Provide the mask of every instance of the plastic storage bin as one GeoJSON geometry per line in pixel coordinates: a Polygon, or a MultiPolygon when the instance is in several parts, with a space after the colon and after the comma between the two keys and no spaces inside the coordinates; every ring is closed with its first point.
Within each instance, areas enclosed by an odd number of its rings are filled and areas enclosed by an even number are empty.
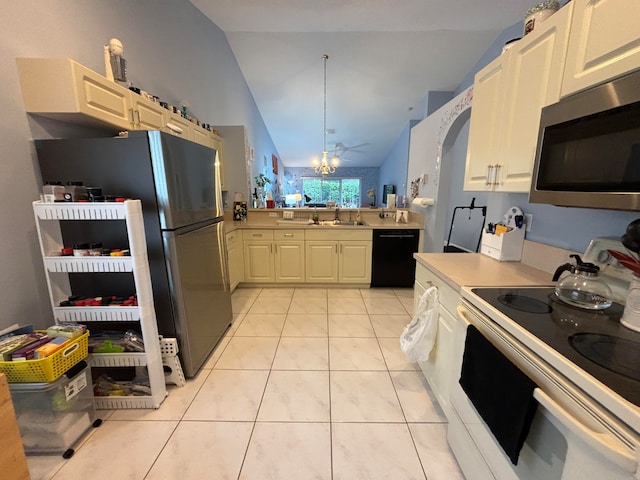
{"type": "Polygon", "coordinates": [[[95,419],[91,374],[87,363],[83,361],[55,381],[48,383],[28,383],[10,384],[9,386],[26,454],[65,454],[78,440],[92,425],[95,419]]]}
{"type": "Polygon", "coordinates": [[[29,382],[52,382],[81,361],[87,358],[88,354],[88,343],[89,331],[77,338],[66,347],[43,359],[22,361],[11,361],[13,362],[0,361],[0,372],[4,373],[10,383],[29,382]]]}

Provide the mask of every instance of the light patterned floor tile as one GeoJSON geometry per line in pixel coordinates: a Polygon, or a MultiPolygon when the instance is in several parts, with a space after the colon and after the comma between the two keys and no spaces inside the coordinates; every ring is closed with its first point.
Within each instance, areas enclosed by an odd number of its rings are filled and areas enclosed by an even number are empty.
{"type": "Polygon", "coordinates": [[[390,337],[399,339],[406,326],[411,322],[411,317],[405,313],[403,314],[375,315],[370,315],[370,319],[377,337],[390,337]]]}
{"type": "Polygon", "coordinates": [[[261,313],[262,314],[247,313],[242,322],[238,327],[233,336],[269,336],[280,337],[286,317],[286,313],[261,313]]]}
{"type": "Polygon", "coordinates": [[[329,422],[330,418],[329,409],[329,371],[272,371],[269,377],[258,415],[257,421],[329,422]]]}
{"type": "Polygon", "coordinates": [[[447,428],[445,424],[409,424],[410,431],[415,443],[424,470],[429,480],[464,480],[465,478],[460,469],[454,456],[447,443],[447,428]]]}
{"type": "Polygon", "coordinates": [[[213,351],[210,355],[205,363],[202,368],[205,369],[212,369],[215,365],[222,354],[226,348],[233,335],[233,331],[228,330],[224,337],[220,341],[216,346],[213,351]]]}
{"type": "Polygon", "coordinates": [[[255,302],[257,297],[249,296],[232,296],[232,310],[233,314],[247,313],[255,302]]]}
{"type": "Polygon", "coordinates": [[[354,288],[330,288],[327,292],[330,300],[334,301],[345,298],[362,298],[361,294],[360,289],[354,288]]]}
{"type": "Polygon", "coordinates": [[[404,422],[404,417],[388,372],[360,372],[332,371],[330,375],[331,395],[331,414],[332,422],[404,422]]]}
{"type": "Polygon", "coordinates": [[[213,478],[221,480],[235,480],[238,476],[253,427],[253,422],[181,422],[158,458],[145,480],[186,479],[198,479],[213,478]]]}
{"type": "Polygon", "coordinates": [[[291,299],[294,292],[294,288],[288,288],[270,287],[268,288],[263,288],[261,291],[259,296],[261,300],[266,299],[279,298],[284,299],[286,298],[291,299]]]}
{"type": "Polygon", "coordinates": [[[287,313],[291,301],[291,297],[263,296],[262,292],[261,294],[256,300],[248,311],[247,313],[255,314],[276,313],[287,313]]]}
{"type": "Polygon", "coordinates": [[[242,337],[234,336],[230,341],[218,361],[213,368],[218,369],[270,369],[274,358],[279,339],[278,337],[242,337]]]}
{"type": "Polygon", "coordinates": [[[183,420],[251,421],[255,420],[269,373],[268,371],[248,370],[212,370],[210,375],[199,391],[185,415],[183,420]]]}
{"type": "Polygon", "coordinates": [[[258,422],[255,427],[241,472],[240,480],[282,480],[286,479],[305,480],[331,480],[331,445],[329,424],[321,423],[262,423],[258,422]]]}
{"type": "Polygon", "coordinates": [[[328,339],[316,337],[282,337],[278,346],[272,368],[272,370],[328,370],[328,339]]]}
{"type": "Polygon", "coordinates": [[[396,296],[400,298],[408,298],[413,299],[414,297],[414,289],[412,288],[394,288],[393,290],[396,296]]]}
{"type": "Polygon", "coordinates": [[[258,296],[262,290],[262,288],[254,287],[238,287],[232,294],[232,298],[237,297],[254,297],[254,298],[258,296]]]}
{"type": "Polygon", "coordinates": [[[102,423],[88,441],[83,444],[58,472],[52,479],[57,480],[74,480],[88,478],[92,480],[133,479],[143,479],[176,427],[178,422],[172,421],[109,421],[102,423]]]}
{"type": "Polygon", "coordinates": [[[212,370],[202,369],[193,379],[188,379],[186,385],[182,387],[171,385],[167,385],[168,395],[158,409],[123,409],[115,410],[109,419],[116,420],[180,420],[182,418],[208,377],[212,370]]]}
{"type": "Polygon", "coordinates": [[[294,291],[293,298],[327,298],[328,294],[326,288],[316,288],[313,287],[309,288],[296,288],[294,291]]]}
{"type": "Polygon", "coordinates": [[[442,410],[438,405],[434,395],[430,389],[422,372],[391,372],[391,377],[407,421],[416,423],[420,422],[441,423],[446,422],[446,418],[442,410]]]}
{"type": "Polygon", "coordinates": [[[305,298],[300,296],[296,297],[294,296],[289,308],[288,312],[292,314],[326,314],[328,309],[327,299],[323,297],[311,297],[305,298]]]}
{"type": "Polygon", "coordinates": [[[286,320],[282,335],[284,337],[328,337],[328,322],[326,314],[288,314],[286,320]]]}
{"type": "Polygon", "coordinates": [[[394,297],[395,299],[395,291],[391,288],[371,288],[367,289],[361,289],[360,291],[363,298],[365,299],[377,297],[387,297],[385,298],[394,297]]]}
{"type": "Polygon", "coordinates": [[[373,296],[369,298],[364,298],[364,302],[368,313],[375,315],[398,314],[405,314],[407,313],[401,301],[394,295],[389,297],[379,296],[373,296]]]}
{"type": "Polygon", "coordinates": [[[246,315],[246,313],[234,313],[233,315],[231,327],[230,325],[228,332],[234,333],[242,322],[242,321],[246,315]]]}
{"type": "Polygon", "coordinates": [[[329,364],[331,370],[387,370],[383,357],[376,338],[359,338],[333,337],[329,339],[329,364]]]}
{"type": "Polygon", "coordinates": [[[403,306],[405,310],[409,315],[413,315],[413,308],[414,302],[413,298],[403,297],[398,297],[398,299],[401,303],[403,306]]]}
{"type": "Polygon", "coordinates": [[[328,314],[366,314],[367,312],[363,299],[360,297],[345,297],[337,301],[333,301],[330,299],[328,303],[328,314]]]}
{"type": "Polygon", "coordinates": [[[328,318],[329,326],[329,337],[376,337],[368,315],[364,314],[330,314],[328,318]]]}
{"type": "Polygon", "coordinates": [[[417,362],[410,362],[400,347],[400,342],[398,338],[388,338],[384,337],[378,339],[388,370],[393,371],[419,371],[420,368],[417,362]]]}
{"type": "Polygon", "coordinates": [[[417,480],[425,480],[425,476],[406,424],[362,424],[345,423],[332,425],[333,480],[384,480],[388,479],[417,480]]]}

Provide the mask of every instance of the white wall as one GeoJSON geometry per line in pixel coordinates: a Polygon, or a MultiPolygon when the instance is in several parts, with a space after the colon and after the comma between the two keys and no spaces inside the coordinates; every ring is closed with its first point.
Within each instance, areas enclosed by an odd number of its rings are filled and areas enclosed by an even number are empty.
{"type": "Polygon", "coordinates": [[[85,130],[44,121],[29,119],[23,108],[20,88],[14,58],[19,57],[69,57],[98,72],[103,73],[103,45],[112,37],[120,38],[124,45],[130,82],[172,104],[187,103],[198,118],[207,123],[222,125],[246,124],[250,145],[254,146],[257,159],[277,153],[223,32],[186,0],[7,0],[2,5],[2,29],[0,33],[0,64],[1,96],[5,120],[0,125],[0,143],[3,147],[0,162],[0,246],[0,290],[2,294],[0,328],[15,322],[30,323],[45,327],[52,319],[36,235],[31,202],[38,198],[41,182],[32,141],[32,126],[39,136],[87,134],[85,130]]]}

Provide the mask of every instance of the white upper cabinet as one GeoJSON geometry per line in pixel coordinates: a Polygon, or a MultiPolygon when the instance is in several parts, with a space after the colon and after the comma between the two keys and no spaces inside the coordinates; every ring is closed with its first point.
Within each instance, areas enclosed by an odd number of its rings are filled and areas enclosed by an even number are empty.
{"type": "Polygon", "coordinates": [[[65,121],[74,122],[106,123],[122,129],[131,129],[133,122],[132,112],[130,108],[130,91],[113,82],[109,81],[103,76],[69,59],[17,58],[17,63],[25,108],[27,112],[65,121]]]}
{"type": "Polygon", "coordinates": [[[500,130],[500,161],[503,167],[497,171],[498,183],[496,190],[512,192],[529,192],[533,172],[541,109],[559,100],[564,61],[567,49],[571,11],[570,4],[538,26],[542,31],[535,30],[509,50],[508,88],[505,93],[500,130]]]}
{"type": "Polygon", "coordinates": [[[565,71],[562,86],[562,97],[640,68],[640,6],[637,0],[573,0],[574,10],[565,71]]]}
{"type": "Polygon", "coordinates": [[[532,177],[540,113],[543,107],[559,100],[564,61],[567,47],[572,7],[570,3],[557,12],[505,52],[477,73],[475,77],[470,129],[464,184],[464,190],[479,191],[528,192],[532,177]]]}
{"type": "Polygon", "coordinates": [[[496,155],[499,149],[498,142],[499,138],[500,118],[505,88],[505,76],[506,60],[509,55],[509,51],[494,60],[476,74],[473,89],[473,98],[464,183],[464,190],[480,191],[493,189],[495,175],[496,155]]]}

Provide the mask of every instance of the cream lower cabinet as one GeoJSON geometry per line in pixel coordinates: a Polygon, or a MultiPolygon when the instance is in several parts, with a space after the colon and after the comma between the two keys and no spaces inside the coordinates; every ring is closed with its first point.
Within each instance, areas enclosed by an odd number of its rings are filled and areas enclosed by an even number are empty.
{"type": "Polygon", "coordinates": [[[336,231],[331,230],[307,230],[305,244],[306,283],[335,283],[368,284],[371,280],[371,262],[372,234],[371,230],[336,231]]]}
{"type": "Polygon", "coordinates": [[[476,74],[474,85],[474,90],[464,184],[464,190],[478,191],[529,192],[535,157],[540,114],[542,108],[559,100],[573,4],[568,4],[476,74]]]}
{"type": "Polygon", "coordinates": [[[449,417],[451,412],[450,395],[453,384],[457,382],[456,373],[455,345],[458,322],[456,312],[459,296],[458,291],[445,282],[428,269],[418,263],[416,267],[416,279],[414,287],[414,314],[420,298],[426,289],[432,286],[437,286],[439,296],[438,323],[435,344],[428,360],[420,363],[420,367],[446,416],[449,417]]]}
{"type": "Polygon", "coordinates": [[[305,269],[304,230],[264,230],[252,229],[243,231],[244,259],[244,281],[251,283],[266,283],[270,282],[283,283],[293,282],[298,283],[305,281],[305,269]]]}
{"type": "Polygon", "coordinates": [[[244,257],[242,235],[242,230],[237,229],[226,234],[226,239],[228,258],[228,264],[230,287],[232,292],[235,290],[239,283],[244,280],[244,257]]]}
{"type": "Polygon", "coordinates": [[[570,34],[566,65],[562,85],[562,96],[568,95],[640,68],[640,11],[637,0],[573,0],[574,11],[570,34]]]}
{"type": "Polygon", "coordinates": [[[244,281],[252,283],[271,282],[275,282],[275,270],[273,258],[273,230],[253,229],[243,231],[244,269],[244,281]]]}

